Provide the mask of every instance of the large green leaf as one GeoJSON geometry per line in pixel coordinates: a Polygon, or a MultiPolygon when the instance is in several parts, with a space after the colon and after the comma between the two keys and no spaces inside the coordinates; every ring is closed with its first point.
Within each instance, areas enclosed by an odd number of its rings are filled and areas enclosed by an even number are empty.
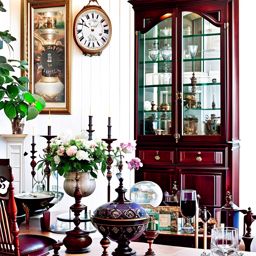
{"type": "Polygon", "coordinates": [[[14,99],[19,93],[19,90],[17,86],[12,84],[11,84],[7,86],[7,94],[10,99],[14,99]]]}
{"type": "Polygon", "coordinates": [[[6,9],[5,9],[3,4],[1,0],[0,2],[0,11],[2,12],[6,12],[6,9]]]}
{"type": "Polygon", "coordinates": [[[18,78],[18,82],[21,84],[27,84],[29,81],[28,77],[24,76],[18,78]]]}
{"type": "Polygon", "coordinates": [[[35,106],[39,112],[43,110],[45,108],[46,104],[44,99],[42,99],[44,98],[38,95],[34,94],[33,93],[33,98],[34,96],[36,103],[35,101],[35,106]]]}
{"type": "Polygon", "coordinates": [[[26,120],[31,120],[35,118],[39,113],[37,109],[33,106],[28,106],[28,109],[27,116],[26,120]]]}
{"type": "Polygon", "coordinates": [[[0,63],[0,68],[5,69],[9,71],[15,71],[12,65],[11,65],[7,63],[0,63]]]}
{"type": "Polygon", "coordinates": [[[0,85],[3,85],[5,82],[6,81],[5,76],[0,75],[0,85]]]}
{"type": "Polygon", "coordinates": [[[6,31],[0,31],[0,37],[7,45],[8,43],[8,45],[13,51],[13,48],[10,44],[11,42],[16,40],[16,38],[11,35],[8,30],[4,30],[6,31]]]}
{"type": "Polygon", "coordinates": [[[1,89],[0,90],[0,101],[3,99],[5,94],[5,90],[1,89]]]}
{"type": "Polygon", "coordinates": [[[14,79],[10,76],[8,75],[9,76],[5,76],[6,81],[4,82],[7,83],[12,83],[14,79]]]}
{"type": "Polygon", "coordinates": [[[0,56],[0,63],[7,63],[7,61],[6,57],[2,56],[0,56]]]}
{"type": "Polygon", "coordinates": [[[9,119],[12,119],[16,117],[17,113],[15,106],[12,102],[7,102],[4,107],[4,111],[6,115],[9,119]]]}
{"type": "Polygon", "coordinates": [[[10,71],[6,69],[0,67],[0,75],[2,75],[6,77],[8,77],[10,75],[10,71]]]}
{"type": "Polygon", "coordinates": [[[30,92],[25,92],[24,94],[23,92],[23,96],[26,102],[29,102],[27,103],[31,104],[35,102],[35,98],[33,96],[30,92]]]}
{"type": "Polygon", "coordinates": [[[26,103],[22,102],[21,102],[18,107],[19,108],[19,112],[21,112],[25,114],[25,116],[28,112],[28,105],[26,103]]]}
{"type": "Polygon", "coordinates": [[[1,101],[0,104],[0,110],[2,110],[4,108],[5,104],[5,102],[1,101]]]}

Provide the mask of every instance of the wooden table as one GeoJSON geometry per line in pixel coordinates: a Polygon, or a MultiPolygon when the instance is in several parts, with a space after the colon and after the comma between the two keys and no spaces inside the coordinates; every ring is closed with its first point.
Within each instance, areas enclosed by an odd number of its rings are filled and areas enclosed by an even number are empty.
{"type": "MultiPolygon", "coordinates": [[[[171,246],[167,245],[153,244],[153,249],[157,256],[200,256],[203,251],[202,249],[198,249],[183,247],[171,246]]],[[[42,232],[40,228],[40,222],[38,217],[34,217],[30,219],[30,225],[28,226],[24,223],[21,224],[20,229],[20,233],[27,233],[40,234],[48,236],[58,240],[62,241],[65,236],[64,234],[58,234],[50,232],[42,232]]],[[[81,254],[75,254],[77,256],[101,256],[103,250],[100,244],[101,236],[99,233],[95,233],[90,236],[94,239],[90,247],[90,252],[81,254]]],[[[143,256],[148,249],[148,244],[143,242],[131,242],[130,247],[136,251],[136,256],[143,256]]],[[[110,247],[109,245],[108,251],[109,255],[112,256],[111,252],[112,253],[118,245],[114,242],[111,242],[110,247]]],[[[255,252],[244,252],[243,256],[255,256],[256,254],[255,252]]],[[[74,254],[69,254],[65,253],[65,247],[63,246],[60,251],[60,255],[74,255],[74,254]]]]}

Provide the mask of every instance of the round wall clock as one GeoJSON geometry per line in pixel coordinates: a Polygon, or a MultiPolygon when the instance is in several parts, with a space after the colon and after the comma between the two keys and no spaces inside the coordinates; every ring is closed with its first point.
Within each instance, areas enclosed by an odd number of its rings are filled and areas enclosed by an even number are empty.
{"type": "Polygon", "coordinates": [[[74,22],[73,31],[74,39],[77,45],[81,50],[83,54],[88,56],[99,55],[101,54],[103,49],[109,44],[111,38],[112,32],[112,27],[111,22],[108,16],[104,10],[98,5],[90,5],[91,1],[99,3],[95,0],[91,0],[88,5],[85,6],[76,16],[74,22]]]}

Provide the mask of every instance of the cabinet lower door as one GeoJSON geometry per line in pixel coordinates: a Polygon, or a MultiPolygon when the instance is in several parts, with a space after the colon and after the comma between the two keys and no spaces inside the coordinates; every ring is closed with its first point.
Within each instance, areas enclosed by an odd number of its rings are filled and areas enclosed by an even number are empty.
{"type": "Polygon", "coordinates": [[[198,195],[200,195],[199,206],[207,206],[212,212],[216,208],[223,206],[223,200],[222,196],[225,194],[225,170],[219,171],[215,170],[200,169],[196,170],[186,169],[180,169],[180,189],[192,189],[196,190],[198,195]]]}

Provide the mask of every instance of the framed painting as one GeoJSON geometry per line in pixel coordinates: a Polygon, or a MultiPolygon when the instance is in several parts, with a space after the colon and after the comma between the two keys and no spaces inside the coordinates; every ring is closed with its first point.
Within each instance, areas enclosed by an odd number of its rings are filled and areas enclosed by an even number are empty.
{"type": "Polygon", "coordinates": [[[36,93],[44,98],[46,102],[46,107],[42,113],[66,114],[70,114],[70,68],[71,64],[70,55],[70,33],[71,29],[70,0],[22,0],[22,6],[23,22],[21,30],[21,38],[25,38],[22,42],[21,51],[23,54],[20,58],[27,60],[29,65],[28,74],[30,81],[30,89],[32,93],[36,93]]]}

